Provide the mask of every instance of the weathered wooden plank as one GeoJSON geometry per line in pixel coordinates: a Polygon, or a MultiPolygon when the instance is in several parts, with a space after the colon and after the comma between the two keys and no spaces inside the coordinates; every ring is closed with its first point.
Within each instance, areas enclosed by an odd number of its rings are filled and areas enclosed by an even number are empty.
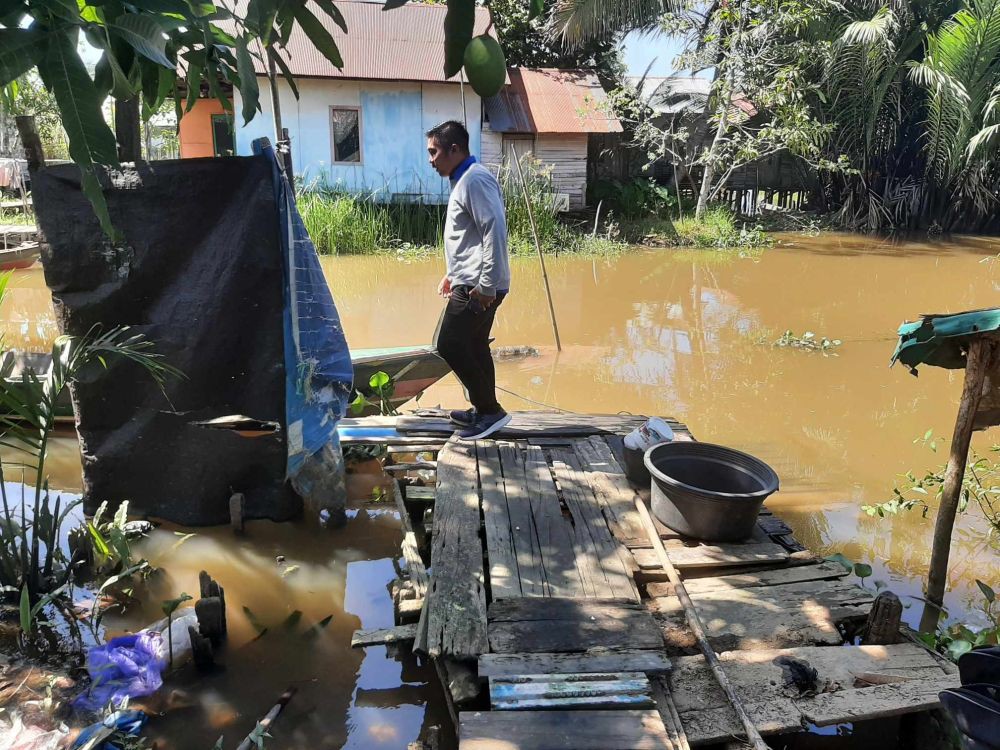
{"type": "Polygon", "coordinates": [[[799,702],[799,707],[805,719],[819,726],[850,721],[875,719],[928,710],[939,707],[938,693],[943,690],[960,686],[960,681],[956,676],[940,674],[926,679],[918,679],[866,688],[818,695],[811,699],[799,702]]]}
{"type": "Polygon", "coordinates": [[[566,710],[562,711],[524,711],[464,712],[460,714],[459,743],[460,750],[592,750],[661,750],[670,746],[662,720],[656,710],[566,710]]]}
{"type": "MultiPolygon", "coordinates": [[[[752,651],[730,651],[719,655],[727,675],[758,728],[764,735],[801,729],[803,714],[814,700],[817,715],[833,697],[868,694],[873,711],[878,709],[874,688],[854,689],[860,676],[872,672],[909,678],[919,681],[949,679],[927,651],[911,643],[891,646],[809,647],[752,651]],[[781,661],[789,659],[801,660],[817,671],[817,690],[826,691],[814,698],[800,698],[798,689],[790,685],[781,661]]],[[[702,656],[674,658],[674,669],[670,677],[673,700],[692,745],[722,741],[741,732],[741,724],[702,656]]],[[[851,717],[845,714],[829,722],[850,721],[851,717]]]]}
{"type": "Polygon", "coordinates": [[[624,472],[607,443],[598,436],[575,442],[574,449],[586,468],[586,477],[608,520],[617,539],[627,545],[649,543],[634,503],[636,491],[625,476],[624,472]]]}
{"type": "MultiPolygon", "coordinates": [[[[576,414],[565,412],[528,411],[530,412],[511,412],[512,421],[495,435],[500,438],[577,437],[607,434],[626,434],[646,421],[644,417],[625,415],[576,414]]],[[[391,424],[400,434],[411,436],[453,434],[455,425],[443,417],[422,417],[402,416],[395,418],[391,424]]],[[[352,419],[349,426],[388,426],[383,422],[376,422],[377,417],[352,419]]],[[[684,427],[678,424],[678,429],[683,431],[684,427]]]]}
{"type": "MultiPolygon", "coordinates": [[[[774,542],[735,544],[704,544],[694,547],[686,547],[682,545],[665,542],[665,546],[672,563],[680,570],[688,568],[707,568],[720,569],[737,566],[775,564],[789,560],[789,553],[774,542]]],[[[653,549],[631,548],[632,554],[641,571],[660,570],[661,566],[653,549]]]]}
{"type": "MultiPolygon", "coordinates": [[[[783,648],[821,644],[838,645],[843,641],[836,623],[855,617],[865,617],[873,599],[871,592],[854,585],[838,581],[815,581],[754,588],[712,590],[690,596],[703,622],[708,639],[718,651],[743,649],[783,648]]],[[[675,597],[662,597],[650,600],[651,605],[659,614],[667,641],[675,645],[683,645],[690,641],[686,620],[679,600],[675,597]]]]}
{"type": "Polygon", "coordinates": [[[512,536],[499,452],[495,444],[482,442],[476,445],[481,487],[491,594],[494,599],[499,599],[522,596],[522,591],[519,579],[517,557],[512,536]]]}
{"type": "Polygon", "coordinates": [[[584,595],[597,598],[620,598],[638,600],[638,593],[624,557],[625,551],[612,536],[608,523],[582,472],[577,468],[578,458],[573,452],[562,450],[552,450],[553,470],[561,488],[564,501],[571,516],[570,526],[577,566],[584,584],[584,595]]]}
{"type": "Polygon", "coordinates": [[[441,442],[429,443],[424,443],[416,442],[393,445],[388,445],[386,449],[389,454],[400,454],[435,453],[439,452],[444,445],[443,439],[441,442]]]}
{"type": "Polygon", "coordinates": [[[486,604],[481,542],[479,537],[480,521],[480,502],[477,466],[474,444],[451,440],[440,453],[431,558],[432,574],[427,596],[427,653],[434,657],[448,655],[460,658],[475,658],[488,650],[486,631],[486,604]]]}
{"type": "Polygon", "coordinates": [[[644,650],[625,649],[621,650],[605,650],[586,653],[545,653],[483,654],[479,660],[479,677],[494,677],[531,674],[592,673],[607,672],[631,672],[660,673],[670,671],[670,661],[661,650],[644,650]]]}
{"type": "Polygon", "coordinates": [[[400,520],[404,533],[401,549],[407,564],[407,570],[416,592],[417,598],[424,598],[429,584],[429,576],[420,554],[419,548],[409,514],[397,482],[392,482],[393,493],[400,520]]]}
{"type": "Polygon", "coordinates": [[[645,708],[655,706],[648,677],[641,673],[594,673],[596,674],[528,675],[490,678],[490,689],[491,706],[496,710],[555,709],[562,708],[645,708]]]}
{"type": "MultiPolygon", "coordinates": [[[[845,577],[847,573],[843,566],[836,563],[823,562],[818,564],[783,568],[731,575],[722,575],[715,577],[685,580],[685,588],[692,595],[718,590],[769,586],[810,581],[837,579],[845,577]]],[[[647,588],[648,597],[653,598],[674,595],[673,586],[668,583],[649,583],[647,588]]]]}
{"type": "Polygon", "coordinates": [[[557,492],[542,449],[535,446],[515,448],[523,462],[527,494],[529,500],[532,524],[537,535],[540,563],[546,583],[545,596],[587,596],[588,592],[573,545],[572,529],[563,516],[557,492]]]}
{"type": "Polygon", "coordinates": [[[514,653],[581,652],[597,648],[626,649],[657,649],[663,647],[663,639],[657,623],[643,607],[629,602],[610,602],[576,599],[537,598],[533,599],[517,599],[491,603],[489,613],[489,635],[490,649],[496,653],[514,653]]]}
{"type": "Polygon", "coordinates": [[[532,511],[532,502],[523,453],[513,443],[501,442],[497,444],[501,463],[509,524],[514,551],[518,566],[519,585],[523,596],[540,597],[548,595],[549,589],[545,574],[539,537],[532,511]]]}
{"type": "Polygon", "coordinates": [[[405,486],[405,499],[413,501],[417,500],[422,501],[434,501],[436,497],[436,488],[419,486],[405,486]]]}
{"type": "Polygon", "coordinates": [[[416,623],[389,628],[377,629],[357,630],[353,633],[351,643],[352,648],[366,647],[370,646],[413,641],[416,635],[417,627],[416,623]]]}

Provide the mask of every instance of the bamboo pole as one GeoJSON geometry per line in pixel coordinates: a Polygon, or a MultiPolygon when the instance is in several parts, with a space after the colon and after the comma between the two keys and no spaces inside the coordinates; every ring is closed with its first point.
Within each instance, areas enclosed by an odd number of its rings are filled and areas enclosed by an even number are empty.
{"type": "Polygon", "coordinates": [[[748,739],[754,750],[769,750],[724,671],[717,655],[708,640],[699,616],[688,594],[681,578],[668,556],[651,517],[649,510],[641,498],[635,497],[635,504],[648,537],[656,552],[660,563],[666,572],[685,613],[688,625],[694,634],[699,646],[715,677],[741,721],[748,739]]]}
{"type": "Polygon", "coordinates": [[[547,274],[543,255],[533,211],[521,165],[515,147],[511,145],[511,158],[516,168],[524,199],[540,264],[542,275],[557,352],[561,352],[561,342],[558,330],[552,295],[547,274]]]}
{"type": "Polygon", "coordinates": [[[940,617],[947,580],[948,566],[953,529],[965,473],[973,428],[986,376],[993,360],[996,342],[990,338],[981,335],[972,339],[967,352],[964,385],[952,439],[951,448],[943,485],[941,499],[936,517],[926,591],[926,599],[919,630],[929,633],[934,632],[940,617]]]}

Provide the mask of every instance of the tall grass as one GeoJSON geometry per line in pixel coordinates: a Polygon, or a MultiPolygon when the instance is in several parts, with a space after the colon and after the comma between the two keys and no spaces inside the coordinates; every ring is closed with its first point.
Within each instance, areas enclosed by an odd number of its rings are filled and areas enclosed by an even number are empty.
{"type": "Polygon", "coordinates": [[[444,218],[444,207],[413,203],[393,202],[389,203],[379,202],[375,194],[353,194],[338,188],[312,187],[298,192],[298,206],[307,230],[318,252],[322,254],[368,254],[409,247],[437,247],[441,242],[444,218]]]}
{"type": "MultiPolygon", "coordinates": [[[[446,207],[415,202],[383,202],[376,191],[357,193],[340,186],[315,183],[299,189],[298,206],[304,222],[318,252],[325,254],[369,254],[411,248],[441,248],[446,207]]],[[[522,158],[522,168],[543,252],[588,252],[606,254],[624,249],[624,245],[604,238],[595,238],[566,224],[560,215],[550,169],[528,155],[522,158]]],[[[510,253],[535,253],[531,225],[516,167],[506,162],[500,169],[498,176],[506,209],[510,253]]]]}

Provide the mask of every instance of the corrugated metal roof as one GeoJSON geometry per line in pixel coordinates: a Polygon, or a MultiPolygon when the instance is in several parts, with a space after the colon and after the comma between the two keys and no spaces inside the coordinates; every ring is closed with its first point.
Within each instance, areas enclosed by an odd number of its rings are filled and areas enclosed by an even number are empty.
{"type": "Polygon", "coordinates": [[[606,95],[594,72],[578,70],[513,68],[508,71],[510,86],[485,103],[491,129],[501,132],[540,133],[556,133],[560,134],[621,132],[622,128],[617,119],[606,110],[606,95]]]}
{"type": "MultiPolygon", "coordinates": [[[[344,62],[344,70],[338,70],[317,50],[297,24],[283,55],[293,75],[304,77],[417,81],[426,82],[458,82],[458,76],[447,80],[444,75],[444,33],[443,26],[446,10],[444,5],[410,4],[384,12],[381,3],[342,0],[335,3],[344,16],[348,30],[346,34],[312,3],[310,8],[336,41],[344,62]]],[[[484,34],[489,24],[489,10],[480,7],[476,9],[475,35],[484,34]]],[[[258,73],[262,74],[266,71],[259,61],[255,61],[258,73]]],[[[494,30],[490,29],[489,35],[496,37],[494,30]]]]}

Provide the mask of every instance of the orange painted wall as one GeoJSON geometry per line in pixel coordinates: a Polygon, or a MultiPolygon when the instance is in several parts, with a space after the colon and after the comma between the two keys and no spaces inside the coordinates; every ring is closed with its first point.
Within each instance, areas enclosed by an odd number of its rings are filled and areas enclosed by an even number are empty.
{"type": "Polygon", "coordinates": [[[211,157],[215,155],[214,150],[211,115],[226,113],[222,105],[218,100],[214,99],[198,99],[193,108],[182,117],[179,126],[179,145],[181,158],[211,157]]]}

